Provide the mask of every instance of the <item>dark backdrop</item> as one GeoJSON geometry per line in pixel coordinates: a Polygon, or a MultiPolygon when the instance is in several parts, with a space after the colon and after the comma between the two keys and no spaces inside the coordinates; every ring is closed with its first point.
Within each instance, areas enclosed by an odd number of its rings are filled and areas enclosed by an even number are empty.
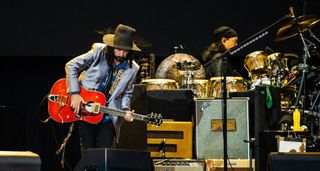
{"type": "MultiPolygon", "coordinates": [[[[187,0],[165,1],[110,1],[94,0],[90,1],[78,0],[67,0],[44,1],[37,0],[23,1],[13,0],[9,2],[2,2],[0,9],[0,19],[1,23],[0,30],[0,54],[1,58],[0,67],[1,78],[0,89],[1,139],[0,150],[30,150],[40,154],[42,161],[42,170],[68,170],[73,167],[79,158],[78,138],[73,135],[69,141],[66,152],[67,164],[64,169],[60,167],[60,161],[61,155],[55,155],[55,151],[60,145],[68,130],[69,124],[58,124],[51,121],[45,124],[39,121],[48,117],[46,110],[46,103],[41,105],[41,101],[49,91],[53,83],[59,78],[64,77],[64,64],[75,56],[89,50],[93,42],[102,42],[102,36],[95,31],[110,27],[114,28],[120,23],[126,24],[135,27],[139,36],[152,43],[152,47],[143,48],[145,54],[152,53],[156,55],[157,64],[173,53],[173,47],[181,44],[184,52],[199,58],[203,49],[210,44],[214,28],[223,25],[231,26],[238,32],[240,42],[246,39],[257,32],[289,14],[289,7],[294,6],[296,16],[319,13],[319,2],[315,1],[282,0],[242,1],[221,0],[211,1],[199,0],[195,1],[187,0]]],[[[278,52],[284,52],[297,53],[300,57],[303,51],[301,41],[296,37],[280,42],[274,42],[275,33],[283,24],[287,23],[292,19],[288,19],[270,28],[268,35],[234,55],[233,61],[237,69],[245,76],[248,75],[243,68],[243,59],[248,53],[258,50],[262,50],[267,46],[278,52]]],[[[316,35],[320,37],[318,25],[312,28],[316,35]]]]}
{"type": "MultiPolygon", "coordinates": [[[[293,6],[296,16],[312,13],[319,13],[319,3],[315,0],[311,1],[289,0],[279,1],[275,0],[243,1],[220,0],[212,1],[200,0],[150,1],[123,1],[125,2],[95,0],[91,1],[77,0],[69,0],[41,1],[35,0],[20,2],[16,0],[1,5],[0,17],[2,22],[1,31],[1,48],[0,55],[5,55],[24,56],[28,55],[45,56],[73,56],[88,49],[92,42],[102,42],[101,36],[94,30],[99,30],[110,27],[115,28],[118,23],[122,23],[127,24],[136,28],[140,36],[151,42],[153,46],[147,50],[153,52],[158,56],[168,56],[173,52],[172,47],[178,44],[183,44],[185,52],[199,57],[203,48],[208,45],[211,41],[213,29],[221,25],[228,25],[236,29],[239,34],[240,41],[245,39],[289,13],[288,7],[293,6]]],[[[282,43],[278,43],[273,46],[276,50],[281,50],[290,51],[300,50],[300,42],[297,43],[295,48],[288,48],[288,41],[282,43]]],[[[271,44],[270,41],[262,40],[249,48],[248,52],[257,50],[271,44]]],[[[282,25],[276,25],[275,29],[279,28],[282,25]]],[[[274,34],[268,37],[273,38],[274,34]]]]}

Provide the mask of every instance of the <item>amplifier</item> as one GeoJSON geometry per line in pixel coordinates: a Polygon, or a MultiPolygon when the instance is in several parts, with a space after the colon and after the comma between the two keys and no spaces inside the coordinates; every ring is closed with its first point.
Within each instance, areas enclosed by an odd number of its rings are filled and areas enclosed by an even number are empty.
{"type": "MultiPolygon", "coordinates": [[[[250,160],[248,159],[229,159],[227,162],[227,164],[228,170],[237,171],[250,171],[250,160]]],[[[206,161],[206,171],[223,171],[224,169],[224,160],[222,159],[209,159],[207,160],[206,161]]],[[[253,159],[251,164],[252,170],[253,171],[254,171],[255,160],[253,159]]]]}
{"type": "Polygon", "coordinates": [[[280,153],[276,152],[271,152],[268,157],[268,161],[267,170],[270,171],[282,171],[286,170],[295,171],[318,171],[319,169],[320,157],[320,153],[318,152],[297,152],[299,153],[291,152],[280,153]]]}
{"type": "Polygon", "coordinates": [[[173,158],[177,158],[192,159],[192,122],[184,122],[168,121],[164,121],[160,126],[156,126],[148,124],[147,127],[147,143],[148,149],[151,153],[151,157],[155,158],[164,157],[173,158]],[[161,156],[164,155],[160,153],[161,148],[165,148],[165,156],[161,156]]]}
{"type": "Polygon", "coordinates": [[[205,164],[204,161],[199,160],[195,160],[177,159],[154,159],[153,161],[154,171],[204,171],[205,164]]]}
{"type": "MultiPolygon", "coordinates": [[[[223,101],[220,99],[195,99],[196,106],[195,131],[195,143],[196,145],[195,150],[197,159],[220,159],[224,157],[223,148],[223,134],[222,119],[223,101]]],[[[234,159],[249,159],[250,150],[249,143],[243,141],[249,139],[249,98],[237,98],[235,99],[227,99],[227,150],[229,158],[234,159]]]]}

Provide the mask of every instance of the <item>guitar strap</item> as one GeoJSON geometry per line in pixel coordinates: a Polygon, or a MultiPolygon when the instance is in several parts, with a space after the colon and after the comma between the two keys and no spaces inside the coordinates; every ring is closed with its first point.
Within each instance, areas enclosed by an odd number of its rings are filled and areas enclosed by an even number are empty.
{"type": "Polygon", "coordinates": [[[108,79],[103,89],[103,93],[106,95],[107,99],[109,99],[113,93],[118,84],[121,79],[122,76],[124,72],[124,70],[127,64],[127,62],[124,62],[117,67],[111,66],[110,71],[109,69],[108,79]]]}
{"type": "MultiPolygon", "coordinates": [[[[121,64],[120,65],[115,67],[112,65],[109,71],[108,78],[105,85],[103,89],[103,93],[105,94],[107,99],[111,99],[110,98],[118,84],[124,72],[124,69],[127,63],[126,62],[121,64]]],[[[106,115],[102,121],[103,122],[108,121],[110,117],[109,118],[108,114],[104,114],[106,115]]]]}
{"type": "Polygon", "coordinates": [[[105,86],[103,88],[103,92],[106,96],[107,99],[109,99],[111,95],[108,93],[106,93],[110,90],[113,74],[113,67],[114,69],[113,65],[110,65],[110,67],[107,80],[105,86]]]}
{"type": "Polygon", "coordinates": [[[115,79],[112,85],[112,86],[109,91],[110,97],[112,95],[119,82],[120,81],[122,76],[123,76],[124,70],[125,69],[120,69],[117,74],[116,73],[115,79]]]}

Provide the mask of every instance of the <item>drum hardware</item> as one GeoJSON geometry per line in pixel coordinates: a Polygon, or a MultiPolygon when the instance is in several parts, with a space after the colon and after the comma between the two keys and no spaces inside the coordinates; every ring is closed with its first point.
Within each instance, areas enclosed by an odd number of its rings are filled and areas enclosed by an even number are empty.
{"type": "Polygon", "coordinates": [[[183,70],[183,71],[187,70],[191,70],[191,71],[200,69],[200,65],[201,66],[199,62],[197,61],[189,62],[185,60],[185,61],[180,62],[176,62],[176,65],[179,70],[183,70]]]}
{"type": "Polygon", "coordinates": [[[318,102],[320,95],[320,91],[317,91],[316,96],[315,98],[311,104],[311,108],[309,109],[314,110],[316,108],[316,104],[318,104],[317,109],[319,109],[320,107],[318,103],[318,102]]]}
{"type": "Polygon", "coordinates": [[[194,76],[191,70],[188,69],[184,75],[181,75],[181,88],[184,89],[191,89],[191,85],[193,80],[194,80],[194,76]]]}
{"type": "Polygon", "coordinates": [[[194,70],[198,70],[200,67],[200,63],[196,61],[194,62],[187,62],[186,60],[182,62],[176,62],[176,66],[178,69],[179,70],[185,71],[185,74],[181,75],[181,88],[184,89],[191,89],[191,87],[194,81],[194,76],[193,72],[194,70]]]}
{"type": "Polygon", "coordinates": [[[194,57],[192,55],[181,53],[176,53],[169,56],[162,61],[156,71],[155,78],[167,79],[171,79],[175,80],[178,84],[180,89],[181,87],[182,89],[182,85],[187,85],[181,81],[183,76],[185,79],[189,78],[189,83],[192,83],[192,79],[201,79],[205,78],[205,71],[199,60],[198,60],[194,57]]]}
{"type": "Polygon", "coordinates": [[[302,70],[302,72],[301,79],[297,96],[294,104],[293,105],[294,107],[299,108],[299,106],[303,108],[305,108],[305,103],[306,91],[305,87],[306,83],[306,77],[308,72],[309,72],[307,63],[307,59],[311,57],[307,42],[310,44],[309,40],[307,40],[303,34],[303,32],[309,31],[310,33],[310,28],[319,23],[320,19],[317,17],[313,15],[305,15],[297,17],[295,16],[294,12],[293,7],[289,7],[290,13],[291,21],[284,25],[277,31],[275,41],[281,41],[297,36],[299,36],[301,41],[302,41],[303,47],[303,64],[299,64],[299,70],[303,69],[302,70]],[[300,104],[298,103],[301,102],[300,104]]]}

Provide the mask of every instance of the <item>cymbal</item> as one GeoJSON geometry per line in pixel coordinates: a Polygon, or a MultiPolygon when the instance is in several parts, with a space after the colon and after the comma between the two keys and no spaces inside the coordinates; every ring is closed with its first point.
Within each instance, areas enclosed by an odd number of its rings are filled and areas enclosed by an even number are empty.
{"type": "Polygon", "coordinates": [[[200,68],[192,71],[195,79],[200,79],[205,78],[205,70],[198,59],[195,57],[189,54],[181,53],[175,53],[165,58],[159,65],[157,69],[155,74],[155,78],[160,79],[172,79],[176,81],[179,85],[182,85],[182,76],[186,75],[188,71],[186,70],[180,70],[177,66],[177,64],[186,62],[188,64],[195,64],[195,63],[199,64],[200,68]]]}
{"type": "Polygon", "coordinates": [[[299,56],[297,54],[293,53],[284,53],[284,56],[287,58],[298,58],[299,56]]]}
{"type": "MultiPolygon", "coordinates": [[[[140,36],[136,34],[135,34],[133,39],[134,39],[135,44],[139,47],[145,48],[149,48],[153,46],[152,45],[151,42],[140,36]]],[[[101,35],[110,34],[112,34],[116,31],[110,27],[106,28],[93,30],[97,33],[101,35]]]]}
{"type": "Polygon", "coordinates": [[[309,29],[315,25],[320,21],[319,17],[318,17],[314,15],[304,15],[302,16],[297,17],[299,18],[294,19],[280,28],[277,32],[275,41],[282,41],[298,35],[299,31],[299,29],[303,32],[307,31],[309,29]]]}

